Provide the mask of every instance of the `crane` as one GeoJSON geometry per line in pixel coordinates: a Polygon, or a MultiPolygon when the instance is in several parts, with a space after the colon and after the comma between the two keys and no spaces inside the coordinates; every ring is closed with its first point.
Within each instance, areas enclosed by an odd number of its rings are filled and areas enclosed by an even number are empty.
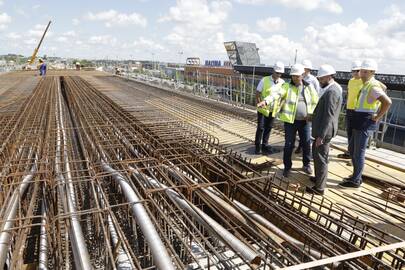
{"type": "Polygon", "coordinates": [[[35,60],[35,59],[40,47],[47,32],[51,23],[51,21],[49,21],[47,26],[40,40],[38,45],[35,49],[33,53],[29,62],[29,65],[33,64],[35,60]]]}

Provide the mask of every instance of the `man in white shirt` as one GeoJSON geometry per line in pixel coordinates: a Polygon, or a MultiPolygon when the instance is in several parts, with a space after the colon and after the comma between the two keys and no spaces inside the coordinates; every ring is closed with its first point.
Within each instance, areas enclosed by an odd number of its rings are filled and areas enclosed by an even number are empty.
{"type": "Polygon", "coordinates": [[[349,150],[353,166],[353,174],[343,182],[339,184],[341,187],[350,188],[359,188],[362,183],[362,176],[365,160],[365,155],[368,139],[371,134],[378,129],[378,123],[388,111],[392,103],[391,99],[387,95],[382,88],[381,83],[374,78],[374,76],[378,66],[376,62],[370,58],[362,62],[360,74],[363,84],[358,95],[352,117],[352,123],[353,133],[350,139],[349,146],[349,150]]]}
{"type": "Polygon", "coordinates": [[[322,91],[323,92],[322,88],[321,88],[318,80],[315,76],[310,73],[311,72],[313,68],[312,63],[311,61],[306,59],[307,60],[303,60],[302,64],[304,67],[304,71],[305,69],[303,80],[309,84],[313,86],[318,93],[319,99],[322,95],[322,91]]]}
{"type": "MultiPolygon", "coordinates": [[[[312,85],[317,92],[320,99],[323,93],[322,87],[321,89],[318,79],[315,76],[310,73],[312,71],[313,67],[312,63],[310,60],[306,59],[307,60],[303,60],[302,65],[304,66],[304,70],[303,79],[307,84],[312,85]]],[[[302,150],[302,145],[300,141],[299,144],[295,152],[296,154],[300,154],[302,150]]]]}
{"type": "MultiPolygon", "coordinates": [[[[255,154],[260,154],[261,151],[264,154],[270,154],[274,152],[268,144],[268,142],[274,119],[272,115],[272,109],[271,105],[266,107],[256,109],[258,110],[257,127],[255,139],[255,154]]],[[[256,103],[259,103],[263,100],[268,96],[276,91],[285,81],[280,77],[284,72],[284,64],[280,62],[276,62],[273,68],[273,72],[271,76],[266,76],[262,78],[257,87],[256,92],[256,103]]]]}

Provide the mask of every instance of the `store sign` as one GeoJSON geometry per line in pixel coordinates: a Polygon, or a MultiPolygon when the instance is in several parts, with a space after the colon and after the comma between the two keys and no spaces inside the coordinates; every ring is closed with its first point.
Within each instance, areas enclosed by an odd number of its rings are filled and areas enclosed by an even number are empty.
{"type": "Polygon", "coordinates": [[[221,61],[219,60],[206,60],[205,62],[205,66],[221,66],[221,61]]]}

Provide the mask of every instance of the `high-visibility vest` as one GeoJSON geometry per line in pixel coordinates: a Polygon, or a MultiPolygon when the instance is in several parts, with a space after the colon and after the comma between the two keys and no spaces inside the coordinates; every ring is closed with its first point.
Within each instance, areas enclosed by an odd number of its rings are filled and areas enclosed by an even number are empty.
{"type": "MultiPolygon", "coordinates": [[[[261,93],[261,100],[263,100],[272,93],[272,92],[278,84],[273,84],[272,86],[272,81],[271,76],[267,76],[263,78],[263,87],[261,93]]],[[[268,106],[261,108],[257,108],[257,111],[264,115],[264,116],[268,117],[270,114],[271,109],[270,105],[266,105],[268,106]]],[[[281,80],[283,79],[278,79],[281,80]]]]}
{"type": "MultiPolygon", "coordinates": [[[[286,83],[281,86],[280,91],[280,96],[279,100],[275,102],[275,105],[273,109],[273,116],[276,116],[280,120],[284,122],[290,123],[294,123],[301,89],[298,89],[294,84],[286,83]]],[[[307,114],[312,114],[319,100],[317,91],[315,89],[312,85],[304,86],[304,97],[306,102],[307,110],[307,114]]]]}
{"type": "Polygon", "coordinates": [[[359,92],[363,86],[363,83],[361,79],[357,79],[353,78],[349,80],[348,85],[347,107],[347,109],[352,110],[354,110],[357,102],[357,99],[359,92]]]}
{"type": "Polygon", "coordinates": [[[356,112],[364,112],[368,113],[373,114],[377,112],[381,104],[379,100],[375,100],[371,103],[368,102],[368,97],[370,92],[373,87],[381,88],[381,86],[380,82],[373,78],[372,79],[365,83],[358,94],[355,109],[356,112]]]}

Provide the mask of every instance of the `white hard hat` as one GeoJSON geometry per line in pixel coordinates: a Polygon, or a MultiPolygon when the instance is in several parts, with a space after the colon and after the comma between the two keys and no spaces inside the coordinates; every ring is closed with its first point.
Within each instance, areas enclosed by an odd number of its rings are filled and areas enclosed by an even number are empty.
{"type": "Polygon", "coordinates": [[[290,71],[290,75],[295,75],[299,76],[303,74],[305,72],[304,67],[303,65],[299,64],[295,64],[291,67],[290,71]]]}
{"type": "Polygon", "coordinates": [[[330,75],[332,75],[336,74],[336,72],[334,68],[330,65],[326,64],[322,65],[321,65],[317,75],[318,78],[330,75]]]}
{"type": "Polygon", "coordinates": [[[361,69],[375,71],[377,71],[378,66],[376,61],[372,59],[367,59],[363,61],[361,65],[361,69]]]}
{"type": "Polygon", "coordinates": [[[362,62],[359,60],[354,61],[352,62],[352,66],[351,70],[353,71],[354,70],[360,70],[362,65],[362,62]]]}
{"type": "Polygon", "coordinates": [[[278,61],[274,64],[273,69],[274,71],[280,73],[284,73],[285,69],[284,71],[284,64],[282,62],[278,61]]]}
{"type": "Polygon", "coordinates": [[[303,64],[304,68],[309,69],[313,69],[312,62],[309,60],[307,59],[302,61],[302,66],[303,64]]]}

